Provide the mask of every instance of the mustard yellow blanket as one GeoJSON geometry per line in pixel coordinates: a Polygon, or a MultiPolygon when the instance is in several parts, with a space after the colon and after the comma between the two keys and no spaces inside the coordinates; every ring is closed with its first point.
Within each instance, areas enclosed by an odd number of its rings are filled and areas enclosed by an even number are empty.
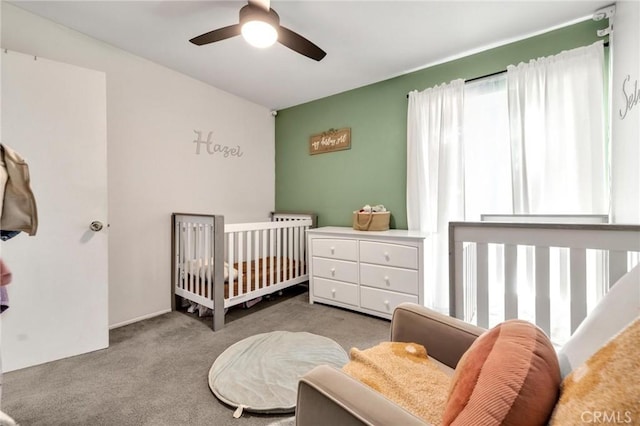
{"type": "Polygon", "coordinates": [[[437,425],[441,423],[450,384],[450,378],[433,362],[428,358],[426,349],[421,345],[410,343],[384,342],[374,347],[361,351],[355,348],[350,350],[350,362],[342,368],[345,372],[383,395],[413,414],[432,424],[437,425]]]}

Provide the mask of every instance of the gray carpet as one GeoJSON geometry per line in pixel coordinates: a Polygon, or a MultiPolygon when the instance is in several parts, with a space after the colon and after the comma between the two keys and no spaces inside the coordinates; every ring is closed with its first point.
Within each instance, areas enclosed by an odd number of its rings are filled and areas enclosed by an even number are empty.
{"type": "Polygon", "coordinates": [[[264,301],[250,309],[231,309],[227,315],[227,325],[223,330],[213,333],[209,319],[202,320],[181,312],[174,312],[110,331],[110,348],[99,351],[4,374],[2,409],[23,426],[36,425],[212,425],[216,426],[293,425],[289,415],[263,415],[244,413],[242,419],[232,419],[233,409],[219,402],[210,391],[207,382],[208,371],[216,357],[232,344],[251,335],[277,330],[304,331],[330,337],[348,351],[352,347],[367,348],[389,338],[389,321],[318,304],[309,305],[305,286],[299,286],[280,296],[264,301]]]}

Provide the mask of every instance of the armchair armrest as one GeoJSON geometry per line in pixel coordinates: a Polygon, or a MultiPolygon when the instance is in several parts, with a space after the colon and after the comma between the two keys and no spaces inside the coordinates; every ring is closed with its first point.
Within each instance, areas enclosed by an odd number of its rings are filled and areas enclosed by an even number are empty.
{"type": "Polygon", "coordinates": [[[391,328],[391,341],[417,343],[426,347],[429,356],[454,369],[460,358],[478,336],[486,330],[473,325],[437,312],[419,305],[410,303],[403,303],[396,307],[393,314],[391,328]]]}
{"type": "Polygon", "coordinates": [[[296,426],[319,426],[334,425],[347,426],[364,425],[379,426],[383,425],[424,426],[425,424],[422,420],[410,413],[367,386],[356,380],[342,371],[324,364],[315,368],[301,378],[299,382],[296,412],[296,426]]]}

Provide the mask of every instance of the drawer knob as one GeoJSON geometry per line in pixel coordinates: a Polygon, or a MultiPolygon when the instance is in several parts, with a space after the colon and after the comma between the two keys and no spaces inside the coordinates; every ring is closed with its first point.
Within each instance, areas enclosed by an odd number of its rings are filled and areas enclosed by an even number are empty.
{"type": "Polygon", "coordinates": [[[336,291],[337,290],[333,289],[331,290],[332,296],[333,297],[335,297],[336,291]]]}
{"type": "Polygon", "coordinates": [[[385,260],[389,261],[390,260],[390,256],[388,252],[385,252],[384,255],[385,260]]]}
{"type": "Polygon", "coordinates": [[[384,304],[388,309],[389,307],[389,302],[390,301],[386,300],[385,299],[384,304]]]}
{"type": "Polygon", "coordinates": [[[335,254],[335,247],[332,246],[330,249],[330,251],[332,255],[335,254]]]}
{"type": "Polygon", "coordinates": [[[335,276],[335,270],[336,272],[335,268],[331,268],[330,271],[332,276],[335,276]]]}
{"type": "Polygon", "coordinates": [[[390,285],[390,281],[388,276],[386,276],[385,275],[384,280],[387,285],[390,285]]]}

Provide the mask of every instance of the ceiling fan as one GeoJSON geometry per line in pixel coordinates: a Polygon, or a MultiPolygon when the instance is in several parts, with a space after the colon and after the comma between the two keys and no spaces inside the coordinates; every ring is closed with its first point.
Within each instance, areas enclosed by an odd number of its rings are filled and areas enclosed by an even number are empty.
{"type": "Polygon", "coordinates": [[[318,62],[326,56],[326,52],[310,41],[290,29],[280,25],[279,15],[270,7],[270,0],[249,0],[247,5],[243,6],[239,13],[239,23],[213,30],[193,38],[188,41],[199,46],[227,39],[241,34],[251,44],[256,47],[269,47],[276,41],[291,49],[318,62]]]}

